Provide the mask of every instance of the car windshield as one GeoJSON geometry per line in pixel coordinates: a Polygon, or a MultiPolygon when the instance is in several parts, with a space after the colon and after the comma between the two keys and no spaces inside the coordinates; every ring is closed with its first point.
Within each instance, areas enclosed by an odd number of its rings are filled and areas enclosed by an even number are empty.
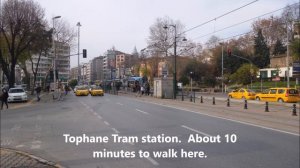
{"type": "Polygon", "coordinates": [[[88,88],[84,86],[81,86],[77,87],[77,90],[88,90],[88,88]]]}
{"type": "Polygon", "coordinates": [[[24,90],[22,89],[11,89],[10,88],[9,93],[24,93],[24,90]]]}
{"type": "Polygon", "coordinates": [[[98,90],[102,89],[101,86],[95,86],[90,89],[94,90],[98,90]]]}
{"type": "Polygon", "coordinates": [[[245,90],[248,92],[255,93],[255,91],[248,89],[245,90]]]}

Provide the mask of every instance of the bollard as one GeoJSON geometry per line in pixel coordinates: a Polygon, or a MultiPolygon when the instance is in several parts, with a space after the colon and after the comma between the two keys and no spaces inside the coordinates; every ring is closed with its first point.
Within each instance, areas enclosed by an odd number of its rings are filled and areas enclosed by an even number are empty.
{"type": "Polygon", "coordinates": [[[247,100],[244,100],[244,109],[248,109],[247,102],[247,100]]]}
{"type": "Polygon", "coordinates": [[[203,97],[201,95],[200,99],[200,103],[203,103],[203,97]]]}
{"type": "Polygon", "coordinates": [[[193,100],[192,94],[190,94],[190,102],[194,101],[193,100]]]}
{"type": "Polygon", "coordinates": [[[211,104],[215,105],[215,97],[213,97],[213,103],[211,104]]]}
{"type": "Polygon", "coordinates": [[[296,105],[297,104],[293,104],[292,116],[297,116],[296,105]]]}
{"type": "Polygon", "coordinates": [[[268,102],[266,102],[265,105],[265,112],[269,112],[268,102]]]}
{"type": "Polygon", "coordinates": [[[195,98],[196,100],[195,94],[195,90],[193,96],[194,100],[193,98],[194,102],[195,104],[195,98]]]}
{"type": "Polygon", "coordinates": [[[230,99],[228,97],[227,102],[227,107],[230,107],[230,99]]]}
{"type": "Polygon", "coordinates": [[[182,90],[181,95],[181,97],[182,95],[181,100],[184,101],[184,97],[183,92],[182,90]]]}

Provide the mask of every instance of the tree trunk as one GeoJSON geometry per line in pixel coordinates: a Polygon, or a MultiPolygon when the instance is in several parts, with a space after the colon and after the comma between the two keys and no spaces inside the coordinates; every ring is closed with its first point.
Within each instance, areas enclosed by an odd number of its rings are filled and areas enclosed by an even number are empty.
{"type": "Polygon", "coordinates": [[[36,77],[37,73],[33,73],[33,83],[31,91],[31,95],[34,95],[34,93],[36,82],[36,77]]]}
{"type": "Polygon", "coordinates": [[[9,84],[9,88],[13,88],[14,87],[15,79],[15,66],[16,64],[12,62],[11,64],[10,71],[11,71],[8,79],[9,84]]]}

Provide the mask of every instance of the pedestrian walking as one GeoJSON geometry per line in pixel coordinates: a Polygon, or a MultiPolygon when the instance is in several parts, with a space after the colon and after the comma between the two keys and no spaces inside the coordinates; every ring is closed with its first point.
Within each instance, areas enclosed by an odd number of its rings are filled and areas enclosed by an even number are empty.
{"type": "Polygon", "coordinates": [[[136,83],[135,87],[137,94],[136,92],[136,97],[140,95],[140,91],[141,87],[140,87],[139,83],[136,83]]]}
{"type": "Polygon", "coordinates": [[[142,96],[144,94],[145,90],[144,86],[141,86],[141,95],[139,96],[142,96]]]}
{"type": "Polygon", "coordinates": [[[40,98],[41,88],[38,84],[36,88],[35,88],[37,99],[37,101],[40,101],[40,98]]]}
{"type": "Polygon", "coordinates": [[[58,95],[59,96],[58,98],[59,102],[61,100],[63,100],[64,89],[64,85],[60,83],[59,85],[58,92],[59,92],[58,95]]]}
{"type": "Polygon", "coordinates": [[[149,96],[150,92],[150,84],[147,82],[145,86],[145,94],[149,96]]]}
{"type": "Polygon", "coordinates": [[[3,104],[5,103],[8,110],[8,96],[9,98],[8,91],[4,88],[2,89],[1,102],[2,100],[1,107],[1,111],[3,108],[3,104]]]}

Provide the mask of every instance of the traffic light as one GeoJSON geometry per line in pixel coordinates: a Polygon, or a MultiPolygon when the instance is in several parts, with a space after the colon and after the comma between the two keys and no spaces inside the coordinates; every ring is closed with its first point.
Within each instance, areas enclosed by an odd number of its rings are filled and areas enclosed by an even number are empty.
{"type": "Polygon", "coordinates": [[[232,54],[232,52],[230,48],[228,48],[227,53],[228,56],[230,57],[232,54]]]}
{"type": "Polygon", "coordinates": [[[85,49],[83,49],[83,58],[87,58],[87,50],[85,49]]]}

